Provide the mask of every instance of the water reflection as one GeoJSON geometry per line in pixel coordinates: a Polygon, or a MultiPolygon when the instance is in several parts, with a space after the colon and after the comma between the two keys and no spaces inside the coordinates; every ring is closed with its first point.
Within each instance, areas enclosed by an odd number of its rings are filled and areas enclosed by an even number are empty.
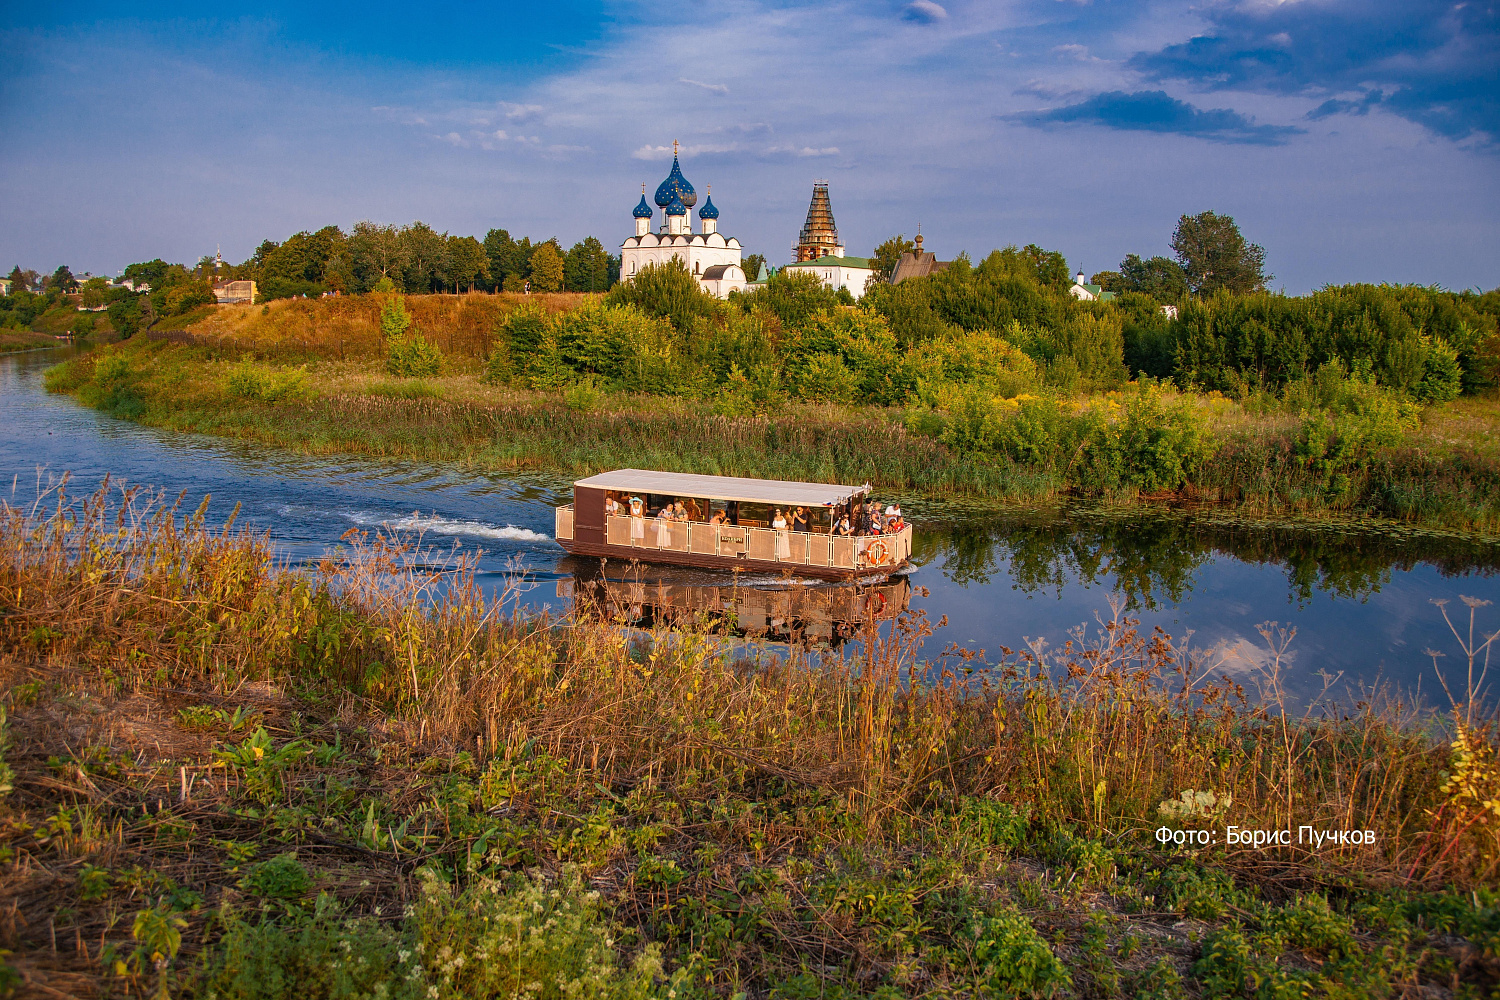
{"type": "Polygon", "coordinates": [[[897,577],[876,585],[841,585],[745,578],[637,564],[625,567],[602,566],[599,560],[569,558],[558,567],[563,574],[556,584],[557,597],[583,613],[599,615],[639,628],[688,626],[716,633],[814,648],[841,649],[870,624],[889,622],[909,608],[913,589],[905,578],[897,577]]]}
{"type": "Polygon", "coordinates": [[[1220,511],[1111,511],[1078,504],[1046,510],[1017,510],[979,520],[956,523],[919,535],[913,560],[940,566],[943,577],[963,587],[987,587],[1002,579],[1023,591],[1060,593],[1071,585],[1104,585],[1126,598],[1129,608],[1152,611],[1181,604],[1201,583],[1204,572],[1221,555],[1246,564],[1274,565],[1285,571],[1288,594],[1304,607],[1318,594],[1362,602],[1391,583],[1394,573],[1406,573],[1425,563],[1445,576],[1472,575],[1493,576],[1500,561],[1500,545],[1471,538],[1381,524],[1335,523],[1317,524],[1236,520],[1220,511]]]}

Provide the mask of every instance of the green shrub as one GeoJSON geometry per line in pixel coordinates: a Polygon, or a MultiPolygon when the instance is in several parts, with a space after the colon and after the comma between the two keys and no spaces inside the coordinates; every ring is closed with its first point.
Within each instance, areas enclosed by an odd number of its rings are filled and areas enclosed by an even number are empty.
{"type": "Polygon", "coordinates": [[[969,797],[960,800],[960,821],[964,830],[981,843],[1014,851],[1025,842],[1029,830],[1031,809],[1028,804],[1019,811],[1007,803],[969,797]]]}
{"type": "Polygon", "coordinates": [[[232,910],[224,914],[224,936],[204,955],[198,993],[226,1000],[280,1000],[289,996],[302,1000],[363,1000],[374,997],[402,1000],[427,996],[421,962],[407,933],[372,918],[342,919],[332,898],[320,895],[311,914],[285,913],[277,920],[266,919],[254,925],[232,910]]]}
{"type": "Polygon", "coordinates": [[[293,853],[287,853],[254,866],[244,881],[245,888],[257,895],[277,899],[297,899],[305,895],[312,886],[311,877],[293,853]]]}
{"type": "Polygon", "coordinates": [[[473,1000],[527,996],[535,1000],[563,1000],[567,998],[646,998],[654,995],[654,980],[663,972],[658,946],[648,946],[628,969],[618,966],[615,930],[601,913],[598,892],[585,891],[576,870],[568,870],[559,886],[551,889],[540,876],[507,893],[499,884],[482,879],[459,895],[435,878],[425,882],[414,920],[418,953],[438,998],[473,1000]]]}
{"type": "Polygon", "coordinates": [[[585,378],[568,387],[564,393],[564,403],[571,410],[578,412],[591,412],[596,408],[603,398],[604,394],[591,379],[585,378]]]}
{"type": "Polygon", "coordinates": [[[1122,419],[1096,426],[1090,458],[1108,470],[1099,485],[1109,489],[1117,480],[1145,492],[1177,489],[1213,455],[1216,445],[1204,422],[1186,400],[1168,404],[1158,389],[1149,387],[1127,398],[1122,419]]]}
{"type": "Polygon", "coordinates": [[[1071,979],[1046,942],[1022,914],[1012,909],[990,916],[976,915],[970,926],[974,958],[981,982],[1000,997],[1037,997],[1050,996],[1071,984],[1071,979]]]}
{"type": "Polygon", "coordinates": [[[136,388],[136,376],[127,357],[115,351],[110,351],[96,358],[90,378],[78,386],[78,396],[86,405],[107,412],[114,416],[127,419],[138,418],[145,410],[145,403],[136,388]]]}
{"type": "Polygon", "coordinates": [[[841,356],[835,353],[818,353],[807,358],[798,378],[797,392],[802,398],[819,402],[848,403],[854,400],[858,387],[857,376],[845,365],[841,356]]]}
{"type": "Polygon", "coordinates": [[[242,361],[231,368],[225,378],[224,384],[226,392],[234,397],[258,401],[273,402],[284,399],[304,398],[308,393],[305,383],[306,369],[301,368],[272,371],[248,361],[242,361]]]}
{"type": "Polygon", "coordinates": [[[1201,958],[1193,965],[1192,974],[1202,982],[1204,996],[1213,998],[1250,996],[1263,1000],[1295,1000],[1320,994],[1320,977],[1277,964],[1280,940],[1273,935],[1249,936],[1237,924],[1211,932],[1205,939],[1201,958]]]}
{"type": "Polygon", "coordinates": [[[501,344],[493,348],[485,361],[484,374],[480,377],[485,383],[493,385],[504,385],[509,383],[514,375],[514,368],[508,346],[501,344]]]}
{"type": "Polygon", "coordinates": [[[1354,938],[1354,922],[1346,916],[1333,912],[1326,898],[1320,894],[1301,895],[1281,909],[1273,911],[1262,919],[1263,928],[1269,933],[1276,934],[1292,947],[1312,952],[1322,957],[1349,957],[1360,953],[1354,938]]]}
{"type": "Polygon", "coordinates": [[[1444,340],[1423,336],[1424,358],[1423,374],[1414,391],[1415,398],[1429,405],[1444,403],[1457,398],[1463,390],[1464,375],[1457,351],[1444,340]]]}
{"type": "Polygon", "coordinates": [[[690,273],[682,261],[675,257],[661,265],[648,264],[633,276],[626,276],[607,293],[604,301],[611,306],[633,306],[648,315],[667,319],[677,331],[684,333],[692,329],[699,318],[705,319],[721,314],[725,307],[717,298],[703,288],[697,277],[690,273]]]}
{"type": "Polygon", "coordinates": [[[393,341],[403,336],[411,324],[412,320],[405,307],[404,299],[399,296],[391,296],[382,307],[380,315],[380,326],[383,337],[388,341],[393,341]]]}
{"type": "Polygon", "coordinates": [[[386,369],[389,374],[400,377],[430,377],[438,375],[441,367],[441,354],[437,346],[419,334],[397,338],[389,346],[386,369]]]}

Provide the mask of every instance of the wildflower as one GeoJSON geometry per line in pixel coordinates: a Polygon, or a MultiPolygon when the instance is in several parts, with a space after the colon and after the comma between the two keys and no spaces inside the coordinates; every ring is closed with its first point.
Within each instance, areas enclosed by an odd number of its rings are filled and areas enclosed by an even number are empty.
{"type": "Polygon", "coordinates": [[[398,953],[399,962],[403,963],[407,962],[411,954],[410,950],[405,949],[401,949],[398,953]]]}

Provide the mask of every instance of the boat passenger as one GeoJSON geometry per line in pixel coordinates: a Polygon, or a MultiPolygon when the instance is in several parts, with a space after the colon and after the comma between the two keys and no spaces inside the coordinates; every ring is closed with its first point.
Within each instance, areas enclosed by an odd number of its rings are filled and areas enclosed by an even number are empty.
{"type": "Polygon", "coordinates": [[[853,531],[848,514],[844,513],[838,520],[834,530],[837,535],[846,537],[852,535],[853,531]]]}
{"type": "Polygon", "coordinates": [[[672,542],[672,534],[671,530],[673,515],[671,503],[663,505],[656,515],[656,543],[658,548],[670,547],[672,542]]]}
{"type": "Polygon", "coordinates": [[[673,510],[673,516],[675,520],[682,521],[689,521],[689,516],[685,504],[680,500],[675,503],[673,510]]]}
{"type": "Polygon", "coordinates": [[[612,517],[620,514],[620,504],[613,494],[609,494],[606,498],[605,505],[605,512],[607,517],[612,517]]]}
{"type": "Polygon", "coordinates": [[[631,534],[632,544],[644,544],[645,531],[644,522],[644,503],[640,497],[630,497],[629,508],[631,520],[631,534]]]}
{"type": "Polygon", "coordinates": [[[808,521],[807,514],[804,507],[798,506],[793,513],[791,520],[791,530],[797,532],[806,532],[808,529],[808,521]]]}
{"type": "Polygon", "coordinates": [[[781,509],[777,507],[770,526],[776,531],[775,554],[776,559],[789,559],[791,554],[788,531],[788,523],[781,509]]]}

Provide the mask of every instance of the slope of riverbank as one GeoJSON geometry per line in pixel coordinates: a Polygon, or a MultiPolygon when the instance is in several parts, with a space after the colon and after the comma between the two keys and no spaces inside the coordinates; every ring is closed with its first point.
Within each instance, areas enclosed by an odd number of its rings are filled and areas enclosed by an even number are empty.
{"type": "Polygon", "coordinates": [[[281,570],[264,540],[139,506],[118,520],[104,493],[62,515],[2,512],[0,613],[0,886],[11,901],[2,971],[50,995],[288,996],[505,997],[518,982],[579,983],[586,995],[657,996],[1278,996],[1483,996],[1500,981],[1497,845],[1485,802],[1500,794],[1493,731],[1455,716],[1414,726],[1370,704],[1302,721],[1252,710],[1164,639],[1149,641],[1120,620],[1040,675],[1025,656],[988,671],[960,654],[940,673],[924,669],[919,617],[890,642],[871,635],[858,663],[784,661],[728,650],[711,635],[628,633],[607,619],[504,618],[454,564],[445,597],[429,603],[434,558],[369,538],[311,570],[281,570]]]}
{"type": "MultiPolygon", "coordinates": [[[[1493,401],[1465,399],[1381,425],[1382,415],[1343,427],[1277,411],[1254,413],[1221,396],[1174,396],[1141,406],[1143,426],[1111,434],[1116,452],[1100,455],[1082,438],[1078,450],[1025,460],[953,446],[923,430],[920,411],[782,401],[765,412],[743,412],[738,400],[606,394],[585,384],[561,394],[487,385],[477,359],[449,358],[440,377],[392,378],[375,359],[332,360],[307,352],[258,361],[234,347],[205,346],[200,337],[189,343],[141,338],[75,359],[49,374],[48,386],[115,415],[159,427],[237,437],[326,455],[341,452],[462,463],[481,468],[538,468],[579,475],[621,466],[793,479],[871,483],[886,490],[954,497],[1043,499],[1085,489],[1125,503],[1137,497],[1228,504],[1243,514],[1372,515],[1444,530],[1500,534],[1500,409],[1493,401]],[[1163,490],[1132,484],[1126,474],[1155,462],[1174,468],[1181,485],[1163,490]],[[1115,471],[1113,486],[1091,488],[1096,468],[1115,471]],[[1183,446],[1184,424],[1196,436],[1183,446]]],[[[1051,420],[1134,420],[1131,389],[1056,405],[1051,420]]]]}

